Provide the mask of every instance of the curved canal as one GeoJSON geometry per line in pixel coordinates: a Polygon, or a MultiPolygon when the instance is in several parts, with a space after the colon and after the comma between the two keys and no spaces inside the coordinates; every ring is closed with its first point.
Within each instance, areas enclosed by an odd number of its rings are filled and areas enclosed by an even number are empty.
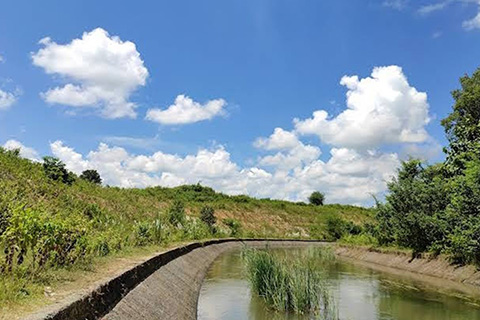
{"type": "MultiPolygon", "coordinates": [[[[367,267],[340,260],[335,260],[324,265],[324,275],[336,302],[340,320],[410,320],[414,319],[431,320],[455,320],[480,319],[480,302],[478,297],[467,296],[457,291],[443,288],[434,284],[412,279],[412,278],[374,270],[367,267]]],[[[299,315],[278,313],[267,308],[262,299],[251,292],[249,283],[246,276],[242,259],[239,251],[225,253],[215,260],[208,272],[201,290],[198,305],[198,320],[274,320],[278,319],[287,320],[298,320],[317,319],[314,315],[299,315]]],[[[275,249],[279,254],[295,256],[299,249],[275,249]]]]}

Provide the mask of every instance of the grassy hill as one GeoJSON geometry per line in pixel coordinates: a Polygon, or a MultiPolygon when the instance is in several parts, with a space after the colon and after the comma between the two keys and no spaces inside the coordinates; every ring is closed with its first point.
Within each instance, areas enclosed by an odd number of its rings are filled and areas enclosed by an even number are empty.
{"type": "Polygon", "coordinates": [[[256,199],[246,196],[229,196],[200,185],[190,185],[173,188],[154,187],[142,189],[128,189],[96,185],[76,177],[71,185],[48,178],[42,165],[19,157],[17,152],[0,149],[0,262],[2,276],[0,282],[13,284],[18,279],[29,279],[21,285],[4,286],[8,289],[0,294],[0,304],[28,298],[35,283],[41,281],[42,285],[48,285],[48,278],[45,274],[77,266],[91,266],[98,257],[108,257],[136,247],[164,247],[171,243],[207,238],[236,236],[247,237],[313,238],[324,239],[331,236],[327,227],[328,221],[351,221],[349,225],[361,225],[372,217],[371,210],[354,206],[332,205],[318,206],[267,199],[256,199]],[[214,228],[210,228],[199,219],[200,209],[207,205],[214,209],[217,222],[214,228]]]}

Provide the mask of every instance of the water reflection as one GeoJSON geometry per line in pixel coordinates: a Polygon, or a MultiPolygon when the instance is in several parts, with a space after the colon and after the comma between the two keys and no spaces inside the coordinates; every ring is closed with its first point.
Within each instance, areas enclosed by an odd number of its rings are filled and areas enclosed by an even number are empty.
{"type": "MultiPolygon", "coordinates": [[[[337,299],[340,319],[345,320],[410,320],[414,319],[431,320],[451,320],[480,319],[480,307],[468,303],[472,301],[437,292],[437,288],[418,281],[372,270],[358,265],[338,261],[324,266],[326,275],[334,295],[337,299]]],[[[208,273],[200,294],[198,309],[198,320],[298,320],[315,319],[315,316],[302,316],[278,313],[268,309],[260,298],[251,293],[248,282],[245,278],[243,266],[239,251],[219,257],[214,263],[208,273]]],[[[294,257],[299,249],[280,250],[278,254],[287,254],[294,257]]]]}

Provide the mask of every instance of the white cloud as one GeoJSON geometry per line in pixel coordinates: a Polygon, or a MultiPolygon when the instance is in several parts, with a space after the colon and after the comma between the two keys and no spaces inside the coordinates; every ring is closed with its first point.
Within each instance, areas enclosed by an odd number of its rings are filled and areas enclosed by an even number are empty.
{"type": "Polygon", "coordinates": [[[348,88],[347,97],[347,109],[335,117],[330,119],[326,110],[315,111],[312,118],[304,120],[294,119],[296,131],[301,134],[311,134],[318,135],[323,142],[336,146],[362,150],[376,148],[386,144],[405,143],[416,143],[425,141],[429,137],[424,127],[429,121],[428,111],[429,107],[426,93],[419,92],[409,84],[401,68],[397,66],[375,67],[370,77],[360,79],[356,76],[344,76],[340,83],[348,88]]]}
{"type": "Polygon", "coordinates": [[[476,29],[480,29],[480,8],[479,11],[475,17],[469,20],[465,21],[464,21],[462,25],[464,29],[469,31],[472,30],[476,29]]]}
{"type": "Polygon", "coordinates": [[[448,1],[444,1],[427,5],[424,5],[420,7],[417,11],[419,14],[423,15],[427,15],[433,12],[442,10],[447,7],[451,2],[452,4],[452,0],[446,0],[448,1]]]}
{"type": "Polygon", "coordinates": [[[277,127],[271,135],[267,138],[258,138],[254,143],[255,147],[266,150],[281,150],[275,154],[264,156],[259,159],[259,164],[263,166],[270,166],[280,170],[284,170],[288,171],[300,167],[304,164],[307,164],[317,159],[321,155],[321,151],[318,147],[309,145],[304,145],[298,138],[296,134],[277,127]]]}
{"type": "MultiPolygon", "coordinates": [[[[0,90],[0,111],[5,110],[9,108],[17,101],[18,97],[21,93],[21,90],[17,88],[14,92],[8,92],[1,89],[0,90]]],[[[3,56],[0,55],[0,63],[2,63],[6,60],[4,60],[3,56]]]]}
{"type": "Polygon", "coordinates": [[[170,182],[166,185],[177,185],[183,183],[196,183],[200,181],[213,179],[218,180],[236,173],[238,169],[236,165],[230,161],[230,155],[221,147],[213,151],[201,149],[196,155],[189,155],[185,157],[157,152],[150,156],[142,155],[135,156],[128,153],[125,149],[118,147],[111,147],[101,142],[97,150],[89,152],[85,158],[73,149],[67,146],[61,141],[55,141],[51,146],[52,153],[66,163],[68,169],[74,172],[79,173],[89,168],[98,169],[104,179],[105,183],[125,187],[143,187],[153,185],[165,185],[165,179],[170,182]]]}
{"type": "Polygon", "coordinates": [[[421,144],[407,144],[402,148],[401,153],[403,159],[415,158],[420,159],[424,161],[436,160],[442,153],[442,147],[437,141],[433,139],[429,139],[429,141],[421,144]]]}
{"type": "Polygon", "coordinates": [[[34,161],[40,161],[40,158],[38,153],[35,149],[28,147],[25,146],[20,142],[16,140],[12,139],[6,142],[3,146],[4,148],[8,150],[12,150],[19,149],[20,151],[20,156],[34,161]]]}
{"type": "Polygon", "coordinates": [[[330,152],[332,157],[325,163],[321,161],[317,161],[305,167],[302,172],[297,174],[297,178],[303,185],[304,190],[303,195],[306,198],[311,190],[321,190],[326,193],[330,202],[343,202],[345,198],[351,203],[363,203],[372,199],[372,195],[379,195],[386,191],[386,182],[390,180],[399,164],[398,156],[394,153],[390,153],[384,154],[380,153],[368,152],[361,153],[354,150],[343,148],[333,148],[330,152]]]}
{"type": "Polygon", "coordinates": [[[226,101],[222,99],[217,99],[208,101],[203,105],[184,95],[178,95],[175,100],[175,103],[166,109],[149,109],[147,112],[146,119],[155,122],[166,125],[173,125],[188,124],[211,119],[217,116],[224,115],[225,113],[224,107],[226,106],[226,101]]]}
{"type": "MultiPolygon", "coordinates": [[[[51,144],[52,153],[66,163],[68,169],[78,173],[89,168],[98,170],[106,184],[124,187],[142,187],[159,185],[166,186],[175,186],[187,183],[201,183],[228,194],[248,194],[261,198],[266,197],[293,200],[306,200],[311,191],[318,190],[326,193],[328,202],[355,203],[366,203],[371,201],[371,194],[378,194],[386,190],[385,181],[389,179],[398,164],[398,157],[394,154],[361,153],[346,149],[332,149],[330,161],[324,162],[318,159],[319,153],[318,147],[311,158],[295,163],[294,170],[285,169],[289,161],[284,159],[265,170],[261,164],[252,167],[242,168],[230,159],[230,154],[222,146],[212,150],[201,149],[195,154],[181,156],[159,152],[148,155],[132,155],[122,148],[100,144],[97,150],[91,151],[84,156],[59,141],[51,144]]],[[[284,150],[286,157],[295,155],[284,150]]],[[[307,149],[317,147],[303,146],[307,149]]],[[[296,150],[302,144],[290,150],[296,150]]]]}
{"type": "Polygon", "coordinates": [[[263,157],[259,159],[259,164],[263,166],[271,166],[276,168],[280,170],[291,170],[297,168],[302,167],[302,165],[310,163],[315,160],[320,156],[321,152],[318,147],[309,145],[305,145],[301,143],[297,146],[291,149],[287,152],[279,152],[273,155],[268,155],[263,157]]]}
{"type": "Polygon", "coordinates": [[[382,4],[383,6],[391,8],[397,10],[402,10],[407,6],[408,0],[384,0],[382,4]]]}
{"type": "Polygon", "coordinates": [[[135,109],[137,105],[129,100],[132,93],[139,87],[145,85],[148,76],[148,72],[134,43],[129,41],[123,41],[118,37],[109,35],[107,31],[98,28],[90,32],[85,32],[80,39],[75,39],[67,44],[57,44],[49,38],[44,38],[40,42],[44,47],[32,55],[33,64],[43,68],[47,74],[58,75],[67,82],[64,86],[53,88],[42,94],[45,100],[50,103],[76,107],[87,107],[98,108],[103,116],[107,118],[136,117],[135,109]]]}
{"type": "Polygon", "coordinates": [[[422,6],[416,11],[421,15],[427,15],[437,11],[441,11],[451,4],[456,2],[458,3],[462,3],[467,5],[471,4],[475,4],[478,6],[477,13],[473,18],[463,21],[462,25],[464,29],[468,31],[476,29],[480,29],[480,0],[445,0],[438,2],[422,6]]]}
{"type": "Polygon", "coordinates": [[[152,150],[154,147],[160,143],[159,136],[151,137],[138,137],[116,136],[106,136],[101,139],[108,144],[113,144],[113,145],[129,147],[140,149],[152,150]]]}
{"type": "Polygon", "coordinates": [[[277,127],[274,129],[274,133],[267,138],[258,138],[254,143],[254,147],[261,148],[267,150],[274,150],[291,149],[299,145],[300,143],[295,133],[287,131],[277,127]]]}
{"type": "Polygon", "coordinates": [[[0,89],[0,110],[5,110],[12,106],[17,100],[17,95],[14,93],[4,91],[0,89]]]}

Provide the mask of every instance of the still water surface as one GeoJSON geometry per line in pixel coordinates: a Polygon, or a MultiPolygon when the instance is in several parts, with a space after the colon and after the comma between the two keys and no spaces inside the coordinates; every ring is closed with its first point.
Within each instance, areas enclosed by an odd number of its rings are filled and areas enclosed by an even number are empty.
{"type": "MultiPolygon", "coordinates": [[[[325,266],[325,273],[333,294],[336,298],[340,319],[345,320],[457,320],[480,319],[480,308],[478,298],[467,297],[457,292],[446,290],[433,284],[383,272],[376,271],[366,267],[338,260],[325,266]]],[[[204,283],[200,294],[198,306],[198,320],[304,320],[317,319],[312,316],[298,316],[290,314],[281,314],[268,309],[260,298],[251,293],[248,281],[245,274],[240,252],[232,252],[220,256],[211,266],[204,283]]],[[[280,254],[294,254],[296,249],[284,249],[280,254]]]]}

